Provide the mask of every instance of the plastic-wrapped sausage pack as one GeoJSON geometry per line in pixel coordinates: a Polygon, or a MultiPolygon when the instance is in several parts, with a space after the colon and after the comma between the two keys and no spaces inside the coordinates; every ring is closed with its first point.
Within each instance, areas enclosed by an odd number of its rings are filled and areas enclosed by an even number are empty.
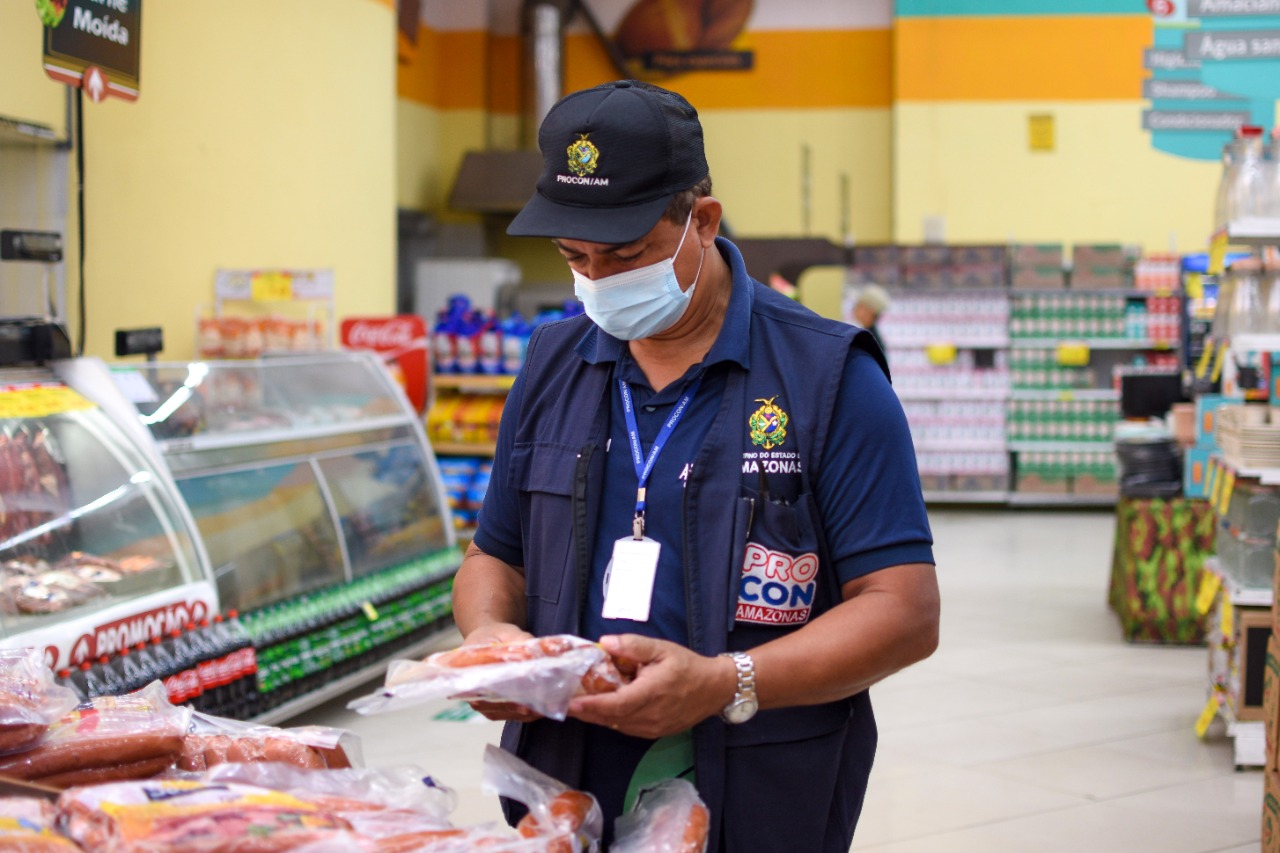
{"type": "Polygon", "coordinates": [[[45,664],[42,652],[37,649],[0,649],[0,755],[28,748],[43,737],[50,725],[76,706],[78,701],[74,692],[56,683],[50,670],[45,664]]]}

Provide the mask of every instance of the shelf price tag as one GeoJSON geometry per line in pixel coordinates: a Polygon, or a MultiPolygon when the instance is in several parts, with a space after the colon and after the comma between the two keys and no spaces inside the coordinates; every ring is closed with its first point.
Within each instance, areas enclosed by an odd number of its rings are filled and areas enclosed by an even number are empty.
{"type": "Polygon", "coordinates": [[[1198,737],[1203,738],[1207,732],[1209,727],[1218,713],[1219,707],[1219,700],[1215,690],[1214,695],[1211,695],[1198,718],[1195,724],[1195,731],[1198,737]]]}
{"type": "Polygon", "coordinates": [[[1186,295],[1188,299],[1197,300],[1203,298],[1203,278],[1201,273],[1188,273],[1185,277],[1184,285],[1186,295]]]}
{"type": "Polygon", "coordinates": [[[1090,350],[1087,344],[1080,342],[1063,341],[1058,344],[1056,351],[1056,360],[1059,365],[1069,367],[1083,367],[1088,365],[1090,357],[1090,350]]]}
{"type": "Polygon", "coordinates": [[[1210,493],[1210,506],[1215,509],[1221,506],[1223,486],[1226,480],[1227,470],[1219,466],[1220,469],[1214,479],[1213,487],[1210,493]]]}
{"type": "Polygon", "coordinates": [[[1214,233],[1210,242],[1207,268],[1207,272],[1212,275],[1219,275],[1223,272],[1228,245],[1228,236],[1226,230],[1222,229],[1214,233]]]}
{"type": "Polygon", "coordinates": [[[954,343],[946,342],[939,342],[926,345],[926,355],[931,365],[939,366],[945,366],[953,364],[956,359],[957,349],[954,343]]]}
{"type": "Polygon", "coordinates": [[[1224,342],[1217,348],[1216,355],[1216,359],[1212,370],[1211,379],[1214,383],[1219,381],[1228,356],[1228,342],[1224,342]]]}
{"type": "Polygon", "coordinates": [[[1211,458],[1208,464],[1206,476],[1205,490],[1204,494],[1211,497],[1218,477],[1218,460],[1211,458]]]}
{"type": "Polygon", "coordinates": [[[1195,606],[1198,613],[1203,615],[1208,613],[1214,601],[1221,586],[1221,577],[1215,573],[1206,571],[1201,573],[1200,585],[1195,602],[1195,606]]]}
{"type": "Polygon", "coordinates": [[[292,277],[287,271],[261,271],[251,274],[251,299],[256,302],[289,301],[293,298],[292,277]]]}
{"type": "Polygon", "coordinates": [[[1215,349],[1212,345],[1210,340],[1206,339],[1204,348],[1195,366],[1195,377],[1202,379],[1206,376],[1215,353],[1215,349]]]}
{"type": "Polygon", "coordinates": [[[64,413],[95,408],[94,404],[70,388],[59,384],[37,384],[21,386],[0,386],[0,419],[41,418],[64,413]]]}
{"type": "Polygon", "coordinates": [[[1057,398],[1059,402],[1073,402],[1076,398],[1075,392],[1071,390],[1063,390],[1058,393],[1057,398]]]}
{"type": "Polygon", "coordinates": [[[1229,598],[1224,596],[1222,600],[1220,612],[1220,630],[1224,644],[1231,645],[1234,637],[1234,608],[1229,598]]]}
{"type": "Polygon", "coordinates": [[[373,602],[366,601],[360,606],[365,616],[371,621],[377,621],[380,617],[379,613],[372,603],[373,602]]]}
{"type": "Polygon", "coordinates": [[[1227,516],[1234,489],[1236,478],[1236,474],[1234,470],[1227,469],[1223,478],[1222,494],[1219,506],[1219,515],[1224,517],[1227,516]]]}

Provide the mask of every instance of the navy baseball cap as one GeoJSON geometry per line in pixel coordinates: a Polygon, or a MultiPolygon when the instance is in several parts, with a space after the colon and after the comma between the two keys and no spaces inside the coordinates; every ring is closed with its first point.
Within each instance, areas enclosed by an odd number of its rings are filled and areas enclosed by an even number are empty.
{"type": "Polygon", "coordinates": [[[608,83],[565,96],[550,109],[539,130],[539,147],[545,163],[534,194],[509,225],[508,235],[561,238],[613,244],[635,241],[655,226],[673,196],[694,186],[709,174],[700,122],[693,106],[679,94],[639,81],[627,80],[608,83]]]}

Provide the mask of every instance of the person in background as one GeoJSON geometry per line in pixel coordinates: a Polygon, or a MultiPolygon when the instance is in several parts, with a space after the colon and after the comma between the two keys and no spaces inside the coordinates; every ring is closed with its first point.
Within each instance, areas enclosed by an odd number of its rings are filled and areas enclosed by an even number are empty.
{"type": "MultiPolygon", "coordinates": [[[[567,95],[550,110],[538,133],[545,164],[535,194],[507,228],[511,235],[550,238],[572,273],[585,315],[539,326],[503,411],[490,487],[453,589],[454,618],[467,646],[566,633],[597,641],[634,680],[614,692],[575,698],[564,721],[549,720],[510,704],[473,702],[490,719],[508,720],[501,745],[544,772],[599,799],[606,819],[605,840],[647,786],[666,777],[690,778],[709,808],[712,853],[847,853],[861,809],[877,740],[868,687],[934,652],[938,637],[939,600],[930,532],[908,427],[878,345],[866,331],[818,316],[749,277],[738,248],[718,235],[723,208],[713,196],[697,110],[675,92],[634,81],[620,81],[567,95]]],[[[504,802],[508,820],[520,818],[517,805],[504,802]]]]}
{"type": "Polygon", "coordinates": [[[867,284],[860,289],[853,309],[853,316],[856,324],[870,332],[883,351],[884,344],[876,325],[879,318],[888,308],[891,300],[888,292],[881,286],[874,284],[867,284]]]}

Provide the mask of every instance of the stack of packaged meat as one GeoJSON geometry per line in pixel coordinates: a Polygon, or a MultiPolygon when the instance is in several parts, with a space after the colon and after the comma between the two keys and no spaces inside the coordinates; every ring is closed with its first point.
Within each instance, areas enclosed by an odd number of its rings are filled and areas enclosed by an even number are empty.
{"type": "Polygon", "coordinates": [[[27,749],[44,737],[50,725],[76,706],[78,700],[73,691],[56,683],[39,649],[0,649],[0,756],[27,749]]]}

